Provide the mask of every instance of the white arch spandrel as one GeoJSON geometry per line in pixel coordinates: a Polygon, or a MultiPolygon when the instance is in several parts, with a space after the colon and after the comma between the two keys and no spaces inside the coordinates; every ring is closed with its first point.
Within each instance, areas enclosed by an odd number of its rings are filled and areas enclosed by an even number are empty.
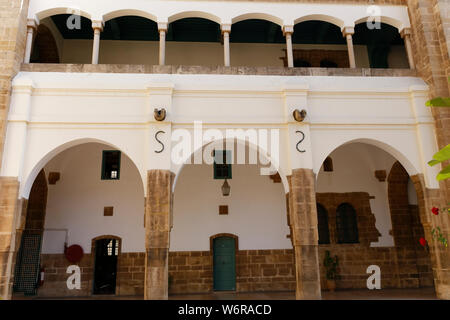
{"type": "Polygon", "coordinates": [[[421,158],[416,139],[415,132],[398,132],[399,137],[395,137],[392,133],[383,135],[374,133],[366,133],[356,130],[351,134],[336,134],[339,132],[325,132],[313,134],[312,141],[315,146],[313,149],[313,171],[317,174],[326,158],[335,150],[344,145],[357,142],[376,146],[391,155],[401,163],[411,177],[412,176],[420,173],[424,173],[426,179],[427,187],[434,188],[439,188],[438,184],[434,182],[434,177],[429,177],[424,168],[427,163],[423,164],[421,158]],[[411,143],[405,143],[405,141],[411,141],[411,143]],[[406,138],[409,134],[410,139],[406,138]]]}
{"type": "MultiPolygon", "coordinates": [[[[181,172],[186,165],[190,164],[186,162],[190,159],[196,154],[203,154],[204,149],[207,147],[222,145],[222,144],[232,140],[221,139],[223,140],[216,140],[204,143],[201,147],[196,150],[181,164],[177,164],[173,166],[172,171],[175,175],[172,191],[174,191],[179,177],[181,172]]],[[[289,192],[289,186],[285,170],[281,167],[280,163],[273,164],[270,154],[269,157],[264,156],[265,159],[271,163],[270,169],[274,172],[278,172],[281,178],[284,190],[286,194],[289,192]]],[[[240,139],[236,139],[236,144],[240,145],[246,149],[250,149],[254,151],[258,151],[258,146],[255,145],[247,141],[247,142],[240,139]]],[[[267,155],[269,154],[264,148],[260,147],[260,150],[267,155]]],[[[233,157],[236,157],[235,153],[233,157]]]]}
{"type": "Polygon", "coordinates": [[[49,144],[39,144],[38,152],[31,150],[27,150],[25,160],[23,172],[20,185],[19,198],[24,198],[28,199],[34,181],[40,171],[49,161],[62,152],[76,146],[88,143],[97,143],[107,145],[114,149],[119,150],[130,159],[138,171],[141,177],[141,182],[143,186],[144,192],[146,192],[146,173],[142,165],[142,160],[137,158],[136,154],[124,145],[109,142],[104,139],[84,137],[86,138],[63,139],[65,141],[55,141],[49,144]],[[131,156],[129,152],[126,151],[130,150],[131,156]]]}

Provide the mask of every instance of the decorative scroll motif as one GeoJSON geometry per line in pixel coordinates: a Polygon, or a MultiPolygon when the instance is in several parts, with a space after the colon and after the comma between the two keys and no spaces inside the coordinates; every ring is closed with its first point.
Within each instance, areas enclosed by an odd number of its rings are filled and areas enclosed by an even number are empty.
{"type": "Polygon", "coordinates": [[[303,142],[305,138],[305,134],[301,131],[299,130],[297,131],[296,132],[296,133],[300,133],[302,136],[301,140],[296,144],[296,148],[298,152],[303,153],[307,152],[305,151],[307,150],[300,150],[299,147],[300,143],[302,143],[303,142]]]}
{"type": "Polygon", "coordinates": [[[155,153],[159,153],[158,154],[163,152],[165,148],[165,147],[162,141],[158,139],[158,135],[162,133],[165,134],[165,132],[163,131],[159,131],[155,133],[155,138],[158,143],[161,144],[161,150],[155,150],[155,153]]]}

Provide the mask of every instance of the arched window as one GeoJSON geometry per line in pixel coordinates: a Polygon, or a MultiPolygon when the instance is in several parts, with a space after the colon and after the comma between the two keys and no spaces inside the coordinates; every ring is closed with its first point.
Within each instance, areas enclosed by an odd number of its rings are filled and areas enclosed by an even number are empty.
{"type": "Polygon", "coordinates": [[[318,224],[318,231],[319,239],[318,243],[321,244],[329,244],[330,242],[329,230],[328,223],[328,215],[327,211],[321,204],[317,203],[318,224]]]}
{"type": "Polygon", "coordinates": [[[332,159],[331,157],[327,157],[324,162],[323,165],[324,171],[327,172],[332,172],[333,170],[333,164],[332,159]]]}
{"type": "Polygon", "coordinates": [[[338,239],[338,243],[359,243],[358,236],[358,232],[356,212],[352,205],[347,203],[343,203],[337,208],[336,217],[336,223],[338,239]]]}

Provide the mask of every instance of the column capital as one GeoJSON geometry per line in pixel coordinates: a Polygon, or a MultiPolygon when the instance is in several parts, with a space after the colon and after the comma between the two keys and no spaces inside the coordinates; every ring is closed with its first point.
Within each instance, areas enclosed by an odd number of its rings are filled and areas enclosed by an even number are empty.
{"type": "Polygon", "coordinates": [[[343,27],[342,29],[342,33],[345,38],[348,35],[353,35],[355,31],[354,32],[354,27],[343,27]]]}
{"type": "Polygon", "coordinates": [[[224,34],[222,33],[226,32],[230,33],[231,31],[231,23],[224,23],[226,24],[221,24],[221,33],[224,34]]]}
{"type": "Polygon", "coordinates": [[[92,28],[95,30],[103,31],[104,25],[104,21],[96,20],[98,21],[92,21],[92,28]]]}
{"type": "Polygon", "coordinates": [[[27,29],[32,28],[30,29],[36,30],[39,24],[35,19],[28,19],[27,22],[27,29]]]}
{"type": "Polygon", "coordinates": [[[162,31],[167,32],[168,28],[168,22],[159,22],[157,23],[158,31],[160,32],[162,31]]]}
{"type": "Polygon", "coordinates": [[[404,28],[399,32],[401,37],[402,38],[403,38],[408,35],[411,35],[412,31],[411,32],[411,28],[404,28]]]}
{"type": "Polygon", "coordinates": [[[284,37],[287,33],[292,34],[293,34],[294,30],[294,26],[292,25],[284,25],[282,29],[283,31],[283,33],[284,37]]]}

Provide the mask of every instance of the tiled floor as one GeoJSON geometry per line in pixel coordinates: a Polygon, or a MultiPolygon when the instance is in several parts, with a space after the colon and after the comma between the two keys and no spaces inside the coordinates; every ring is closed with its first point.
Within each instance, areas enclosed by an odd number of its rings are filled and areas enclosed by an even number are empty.
{"type": "MultiPolygon", "coordinates": [[[[423,288],[421,289],[395,289],[373,290],[353,290],[337,291],[333,293],[326,291],[322,292],[322,299],[325,300],[431,300],[436,298],[433,288],[423,288]]],[[[217,293],[205,294],[175,295],[169,296],[169,300],[293,300],[295,296],[294,292],[267,292],[255,293],[215,292],[217,293]]],[[[83,299],[96,300],[142,300],[143,296],[130,296],[126,297],[106,296],[90,296],[92,297],[62,298],[53,298],[56,299],[68,299],[79,300],[83,299]]],[[[45,299],[43,298],[23,297],[15,296],[14,299],[45,299]]]]}

